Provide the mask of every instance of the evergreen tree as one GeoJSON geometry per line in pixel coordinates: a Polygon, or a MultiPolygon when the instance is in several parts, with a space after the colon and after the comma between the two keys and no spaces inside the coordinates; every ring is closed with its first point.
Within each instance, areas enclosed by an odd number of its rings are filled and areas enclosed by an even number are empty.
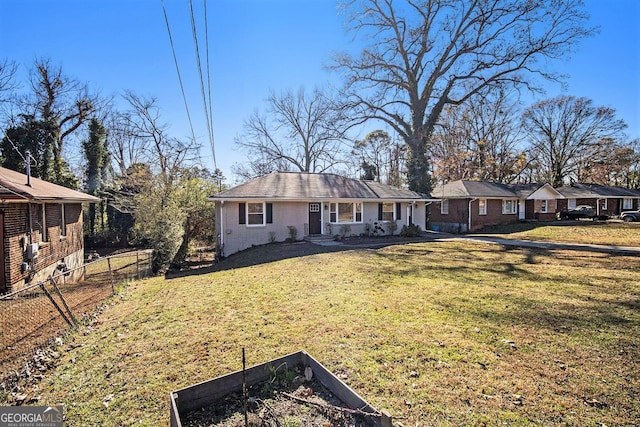
{"type": "MultiPolygon", "coordinates": [[[[87,193],[96,196],[100,196],[104,190],[106,183],[107,170],[110,162],[110,157],[108,152],[105,127],[97,119],[93,118],[90,122],[89,127],[89,136],[87,140],[83,141],[83,149],[87,164],[86,174],[87,178],[87,193]]],[[[91,236],[95,235],[95,230],[96,208],[95,204],[90,204],[89,209],[89,230],[91,236]]],[[[100,209],[100,218],[104,218],[104,206],[101,202],[100,209]]]]}
{"type": "Polygon", "coordinates": [[[52,130],[52,126],[46,121],[37,120],[33,115],[20,115],[20,123],[7,129],[3,138],[0,142],[0,151],[2,158],[2,165],[7,168],[26,174],[26,166],[25,162],[26,152],[29,151],[32,159],[31,164],[31,176],[46,180],[51,180],[53,176],[53,166],[52,161],[53,157],[52,148],[53,137],[52,130]]]}

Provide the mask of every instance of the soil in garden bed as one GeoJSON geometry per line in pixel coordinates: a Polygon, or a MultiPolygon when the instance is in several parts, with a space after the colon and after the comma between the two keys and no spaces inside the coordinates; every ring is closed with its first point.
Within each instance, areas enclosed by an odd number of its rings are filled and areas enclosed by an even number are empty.
{"type": "MultiPolygon", "coordinates": [[[[350,410],[314,377],[308,382],[305,377],[302,368],[280,372],[270,380],[248,387],[247,410],[248,425],[255,427],[295,426],[304,427],[363,427],[368,425],[364,417],[350,410]]],[[[228,394],[229,395],[198,411],[191,412],[183,419],[182,424],[189,427],[202,426],[233,427],[245,427],[242,392],[228,394]]]]}

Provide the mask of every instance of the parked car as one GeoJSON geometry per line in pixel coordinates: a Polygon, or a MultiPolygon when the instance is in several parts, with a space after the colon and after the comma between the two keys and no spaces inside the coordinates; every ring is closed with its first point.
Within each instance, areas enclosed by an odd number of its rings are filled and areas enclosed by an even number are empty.
{"type": "Polygon", "coordinates": [[[627,212],[622,212],[620,215],[620,219],[626,222],[636,222],[640,221],[640,211],[625,211],[627,212]]]}
{"type": "Polygon", "coordinates": [[[598,215],[596,211],[592,206],[586,205],[580,205],[575,208],[570,210],[558,212],[556,217],[561,220],[566,220],[568,219],[573,220],[585,218],[594,220],[599,219],[607,219],[607,215],[598,215]]]}

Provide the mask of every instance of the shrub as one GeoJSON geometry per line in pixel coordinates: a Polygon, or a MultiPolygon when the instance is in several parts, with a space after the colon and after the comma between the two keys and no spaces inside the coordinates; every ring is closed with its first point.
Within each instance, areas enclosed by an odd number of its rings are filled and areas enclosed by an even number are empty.
{"type": "Polygon", "coordinates": [[[415,224],[413,224],[408,226],[406,225],[403,226],[400,232],[400,236],[405,237],[416,237],[420,235],[422,230],[420,226],[415,224]]]}
{"type": "Polygon", "coordinates": [[[297,239],[297,228],[294,226],[288,226],[289,236],[288,240],[292,242],[295,242],[297,239]]]}
{"type": "Polygon", "coordinates": [[[382,235],[384,234],[384,230],[382,226],[377,222],[374,222],[374,225],[372,233],[375,236],[382,235]]]}
{"type": "Polygon", "coordinates": [[[398,227],[397,221],[394,220],[394,221],[389,222],[387,226],[390,235],[394,235],[398,227]]]}
{"type": "Polygon", "coordinates": [[[340,234],[342,238],[347,237],[345,236],[351,232],[351,226],[346,224],[345,224],[340,227],[340,234]]]}
{"type": "Polygon", "coordinates": [[[332,232],[332,223],[328,222],[324,225],[326,225],[326,229],[329,235],[330,235],[334,234],[332,232]]]}

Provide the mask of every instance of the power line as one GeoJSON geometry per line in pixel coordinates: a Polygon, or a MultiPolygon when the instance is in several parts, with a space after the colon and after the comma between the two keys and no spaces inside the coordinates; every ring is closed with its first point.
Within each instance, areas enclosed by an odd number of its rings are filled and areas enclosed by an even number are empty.
{"type": "Polygon", "coordinates": [[[195,143],[196,139],[194,130],[188,105],[183,83],[180,72],[177,59],[170,27],[165,5],[164,0],[161,0],[165,21],[174,61],[180,86],[188,120],[194,143],[195,143]]]}
{"type": "MultiPolygon", "coordinates": [[[[212,151],[214,166],[217,170],[217,165],[215,153],[215,146],[213,136],[212,120],[209,113],[209,109],[207,106],[207,100],[201,63],[201,58],[199,50],[198,38],[193,5],[193,1],[189,0],[192,31],[195,48],[197,68],[200,79],[200,86],[207,126],[209,139],[212,151]]],[[[205,1],[205,12],[206,10],[206,0],[205,1]]],[[[210,88],[210,78],[208,82],[210,88]]],[[[206,21],[206,12],[205,14],[205,23],[206,21]]],[[[207,59],[208,57],[208,51],[207,53],[207,59]]],[[[206,38],[208,39],[208,34],[206,38]]]]}
{"type": "MultiPolygon", "coordinates": [[[[209,45],[207,11],[207,0],[204,0],[204,15],[206,54],[207,76],[208,99],[209,107],[209,111],[211,126],[211,142],[214,161],[214,165],[216,164],[215,159],[215,141],[213,127],[213,113],[211,91],[211,79],[210,70],[209,49],[209,45]]],[[[216,167],[217,170],[217,164],[216,167]]]]}

